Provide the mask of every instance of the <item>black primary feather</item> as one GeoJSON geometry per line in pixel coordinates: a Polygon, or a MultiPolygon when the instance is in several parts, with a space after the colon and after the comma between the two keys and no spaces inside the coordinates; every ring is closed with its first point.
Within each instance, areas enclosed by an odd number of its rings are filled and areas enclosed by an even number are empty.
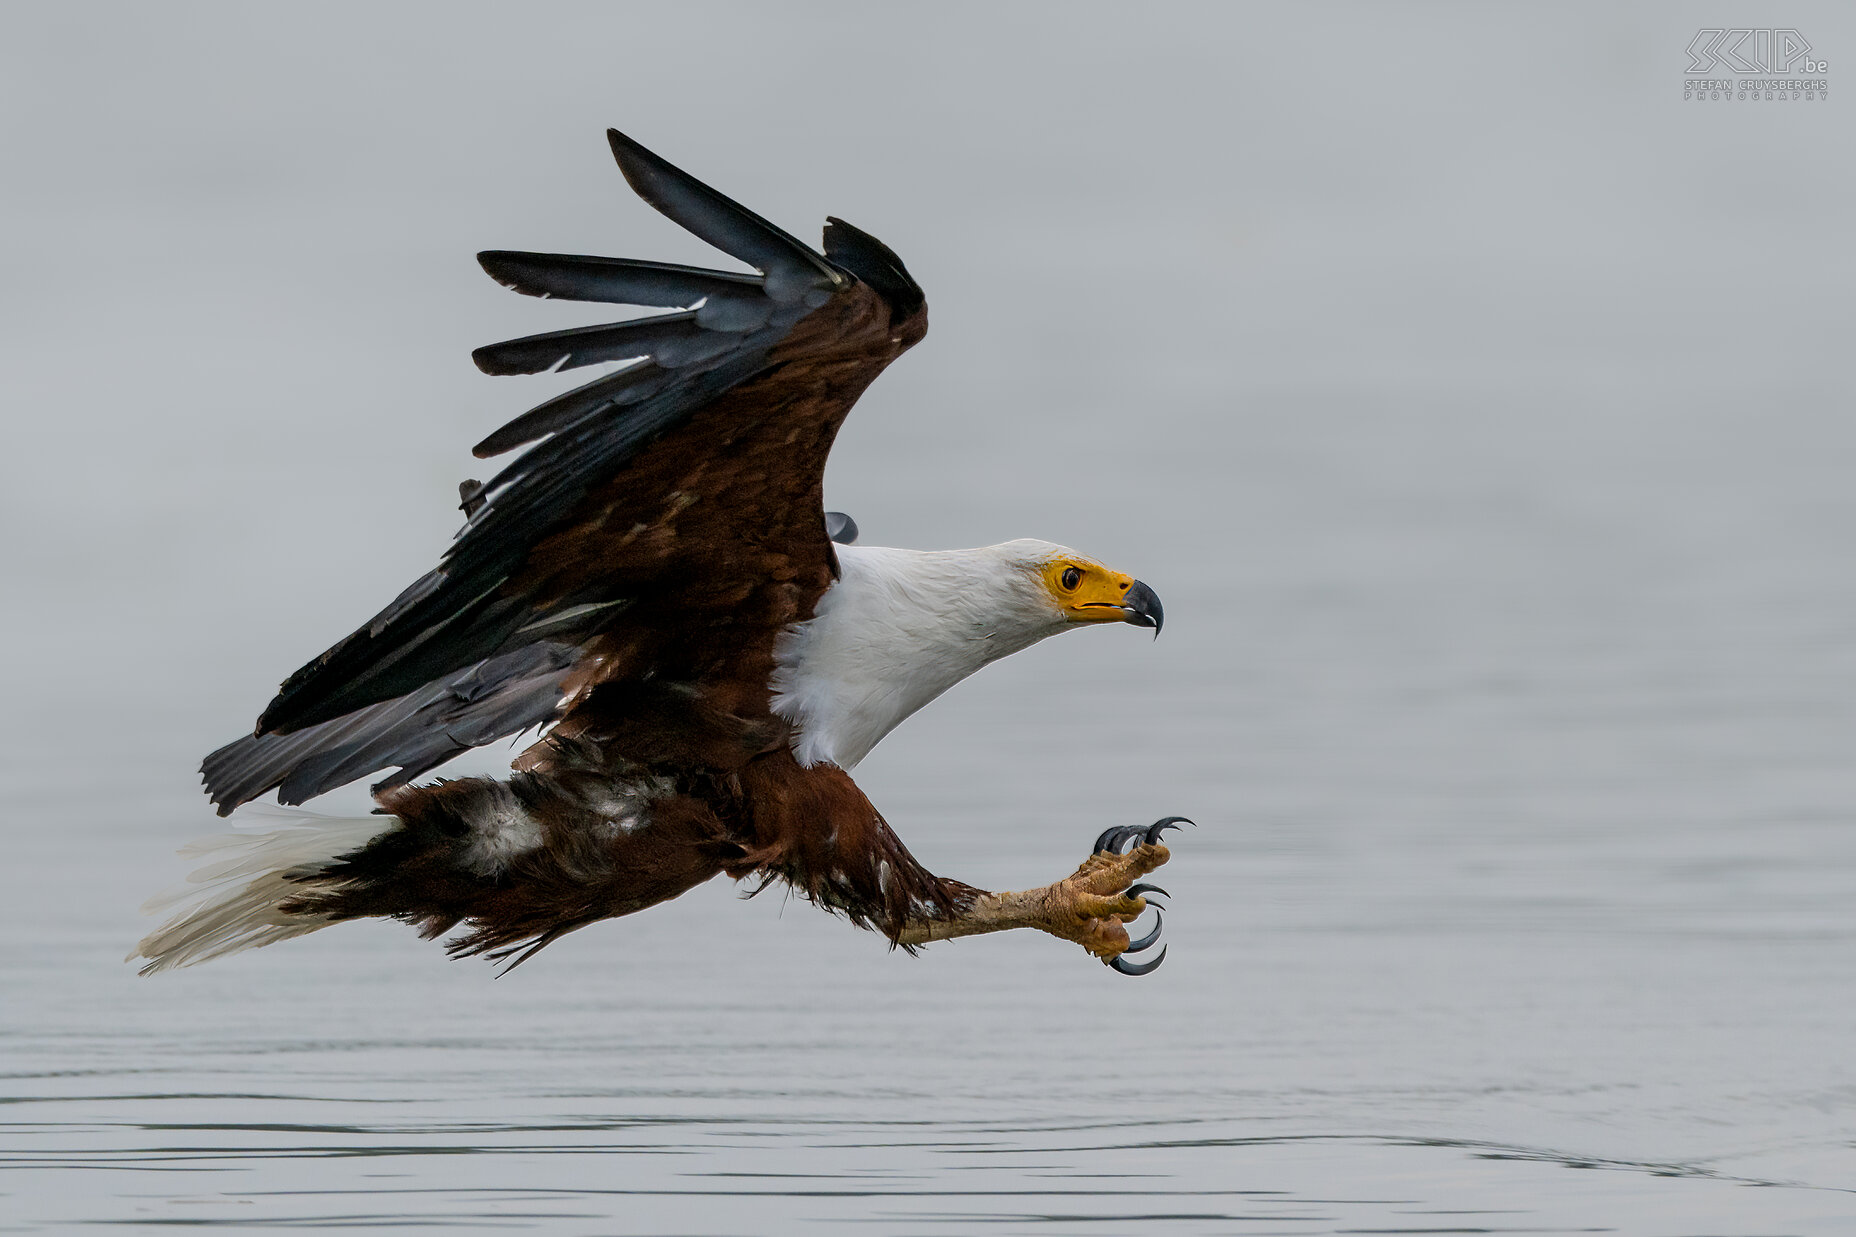
{"type": "Polygon", "coordinates": [[[891,307],[892,320],[899,322],[912,317],[925,306],[925,295],[894,251],[875,237],[836,217],[828,217],[823,236],[825,251],[829,259],[877,291],[891,307]]]}
{"type": "Polygon", "coordinates": [[[474,350],[471,357],[480,370],[489,375],[531,374],[584,367],[588,365],[649,357],[662,368],[675,368],[725,353],[739,342],[724,332],[704,331],[694,311],[543,333],[486,345],[474,350]]]}
{"type": "Polygon", "coordinates": [[[671,308],[690,308],[707,298],[760,298],[763,278],[687,266],[617,258],[494,250],[476,255],[484,271],[503,286],[525,295],[567,300],[671,308]]]}
{"type": "Polygon", "coordinates": [[[570,645],[546,642],[529,645],[428,684],[413,692],[292,733],[246,736],[208,755],[201,769],[208,795],[222,816],[275,788],[280,802],[295,805],[378,770],[398,766],[398,772],[381,783],[380,789],[408,781],[465,751],[556,720],[562,697],[562,682],[579,652],[570,645]]]}
{"type": "Polygon", "coordinates": [[[629,184],[641,198],[682,227],[726,253],[758,269],[766,276],[766,293],[778,303],[801,299],[807,289],[828,289],[838,286],[842,278],[821,256],[787,232],[686,173],[613,128],[607,134],[612,152],[629,184]]]}
{"type": "Polygon", "coordinates": [[[674,379],[674,374],[647,362],[630,366],[554,397],[501,427],[474,447],[473,454],[479,458],[489,458],[564,429],[591,415],[625,404],[635,403],[659,392],[674,379]]]}

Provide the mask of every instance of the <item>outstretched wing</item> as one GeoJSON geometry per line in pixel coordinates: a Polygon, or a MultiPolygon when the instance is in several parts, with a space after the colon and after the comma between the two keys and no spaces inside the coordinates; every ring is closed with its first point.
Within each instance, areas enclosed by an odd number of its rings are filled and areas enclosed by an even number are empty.
{"type": "Polygon", "coordinates": [[[469,522],[439,563],[375,618],[292,676],[258,721],[255,735],[214,753],[203,772],[222,814],[276,786],[293,802],[394,764],[409,778],[463,749],[557,719],[572,693],[626,675],[736,683],[741,700],[766,691],[775,635],[808,616],[836,570],[822,505],[822,470],[835,433],[863,388],[927,330],[924,297],[893,252],[836,218],[827,223],[823,255],[612,130],[611,149],[633,190],[676,223],[760,271],[749,275],[622,259],[493,251],[479,256],[490,275],[525,295],[670,308],[681,312],[515,339],[476,350],[475,362],[488,374],[533,373],[623,360],[625,366],[528,411],[478,444],[481,457],[536,443],[468,499],[469,522]]]}

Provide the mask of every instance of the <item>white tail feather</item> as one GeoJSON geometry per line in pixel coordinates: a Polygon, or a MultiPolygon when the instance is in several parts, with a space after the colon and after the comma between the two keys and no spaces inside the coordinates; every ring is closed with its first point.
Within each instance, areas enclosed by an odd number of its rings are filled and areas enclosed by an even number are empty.
{"type": "Polygon", "coordinates": [[[398,823],[392,816],[341,818],[291,812],[283,828],[220,835],[195,841],[178,852],[184,858],[213,860],[189,875],[187,887],[151,898],[142,911],[150,915],[184,907],[140,942],[126,960],[149,959],[139,973],[148,975],[307,934],[335,921],[322,914],[287,914],[278,905],[323,886],[300,879],[320,871],[334,859],[358,849],[398,823]]]}

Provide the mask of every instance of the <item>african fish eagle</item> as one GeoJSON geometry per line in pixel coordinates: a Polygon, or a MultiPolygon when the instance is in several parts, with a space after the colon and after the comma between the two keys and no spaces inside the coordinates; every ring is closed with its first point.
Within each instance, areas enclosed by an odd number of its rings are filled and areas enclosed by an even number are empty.
{"type": "Polygon", "coordinates": [[[478,255],[493,279],[524,295],[679,311],[498,342],[472,354],[486,374],[531,374],[619,361],[623,366],[520,415],[474,448],[480,458],[535,443],[486,484],[463,483],[465,526],[438,564],[375,617],[290,677],[248,735],[204,759],[204,787],[222,816],[270,791],[291,806],[388,767],[397,770],[372,788],[379,814],[220,839],[191,904],[138,944],[144,974],[278,941],[361,916],[397,917],[433,939],[463,925],[448,951],[519,962],[569,931],[673,898],[718,874],[784,880],[806,898],[904,946],[1027,926],[1075,942],[1126,975],[1154,969],[1124,957],[1156,942],[1125,930],[1160,889],[1137,882],[1169,858],[1159,836],[1183,818],[1107,830],[1074,875],[1031,891],[991,893],[930,872],[914,859],[848,774],[899,722],[984,665],[1070,628],[1115,621],[1160,631],[1163,608],[1149,586],[1070,549],[1034,539],[937,553],[857,546],[849,518],[823,510],[822,479],[830,444],[855,400],[886,366],[927,333],[925,295],[889,247],[838,218],[827,220],[822,254],[613,130],[611,150],[632,190],[674,222],[760,272],[752,275],[636,260],[505,251],[478,255]],[[413,780],[466,749],[547,726],[505,779],[413,780]]]}

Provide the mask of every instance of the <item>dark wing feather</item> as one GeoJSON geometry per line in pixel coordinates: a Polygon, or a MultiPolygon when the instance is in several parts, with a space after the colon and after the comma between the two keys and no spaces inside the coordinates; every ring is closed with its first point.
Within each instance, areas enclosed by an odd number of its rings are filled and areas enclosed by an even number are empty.
{"type": "Polygon", "coordinates": [[[639,196],[670,219],[708,243],[760,270],[765,277],[764,290],[776,303],[785,304],[804,299],[815,307],[845,282],[843,273],[799,240],[671,164],[616,130],[608,130],[609,144],[625,178],[639,196]]]}
{"type": "Polygon", "coordinates": [[[677,368],[726,353],[739,342],[728,333],[704,330],[693,311],[624,322],[554,331],[483,346],[472,352],[473,360],[482,372],[493,375],[531,374],[648,357],[662,368],[677,368]]]}
{"type": "Polygon", "coordinates": [[[690,308],[707,299],[759,299],[762,277],[687,266],[626,259],[505,251],[486,251],[476,255],[485,272],[504,286],[525,295],[566,300],[670,308],[690,308]]]}
{"type": "Polygon", "coordinates": [[[489,458],[561,430],[594,413],[637,402],[663,390],[675,378],[672,373],[649,362],[630,366],[564,393],[540,405],[498,429],[472,449],[477,458],[489,458]]]}
{"type": "MultiPolygon", "coordinates": [[[[642,197],[688,229],[763,271],[763,279],[621,261],[498,252],[485,269],[522,289],[673,305],[705,285],[707,298],[692,312],[532,337],[478,350],[484,367],[516,373],[617,357],[643,357],[639,363],[548,401],[484,440],[481,455],[547,436],[485,485],[468,523],[438,567],[373,620],[290,678],[258,723],[259,737],[372,732],[424,694],[544,640],[581,650],[605,681],[624,675],[734,677],[764,699],[773,639],[785,625],[809,615],[835,564],[822,513],[822,471],[832,438],[854,400],[887,363],[926,333],[924,308],[900,315],[886,293],[898,283],[886,269],[878,289],[615,132],[610,139],[621,168],[642,197]]],[[[336,757],[334,738],[292,749],[297,789],[324,788],[394,745],[381,738],[336,757]]],[[[284,762],[280,758],[226,783],[245,790],[284,762]]]]}
{"type": "Polygon", "coordinates": [[[830,260],[877,291],[889,305],[893,316],[899,321],[910,319],[925,307],[925,295],[894,251],[875,237],[837,217],[828,217],[823,237],[825,251],[830,260]]]}
{"type": "Polygon", "coordinates": [[[526,646],[435,681],[411,693],[293,733],[246,736],[210,754],[202,764],[203,783],[221,815],[276,788],[280,803],[297,804],[380,769],[398,766],[398,772],[375,787],[380,790],[410,780],[465,751],[558,720],[565,679],[581,652],[576,646],[544,641],[526,646]]]}

